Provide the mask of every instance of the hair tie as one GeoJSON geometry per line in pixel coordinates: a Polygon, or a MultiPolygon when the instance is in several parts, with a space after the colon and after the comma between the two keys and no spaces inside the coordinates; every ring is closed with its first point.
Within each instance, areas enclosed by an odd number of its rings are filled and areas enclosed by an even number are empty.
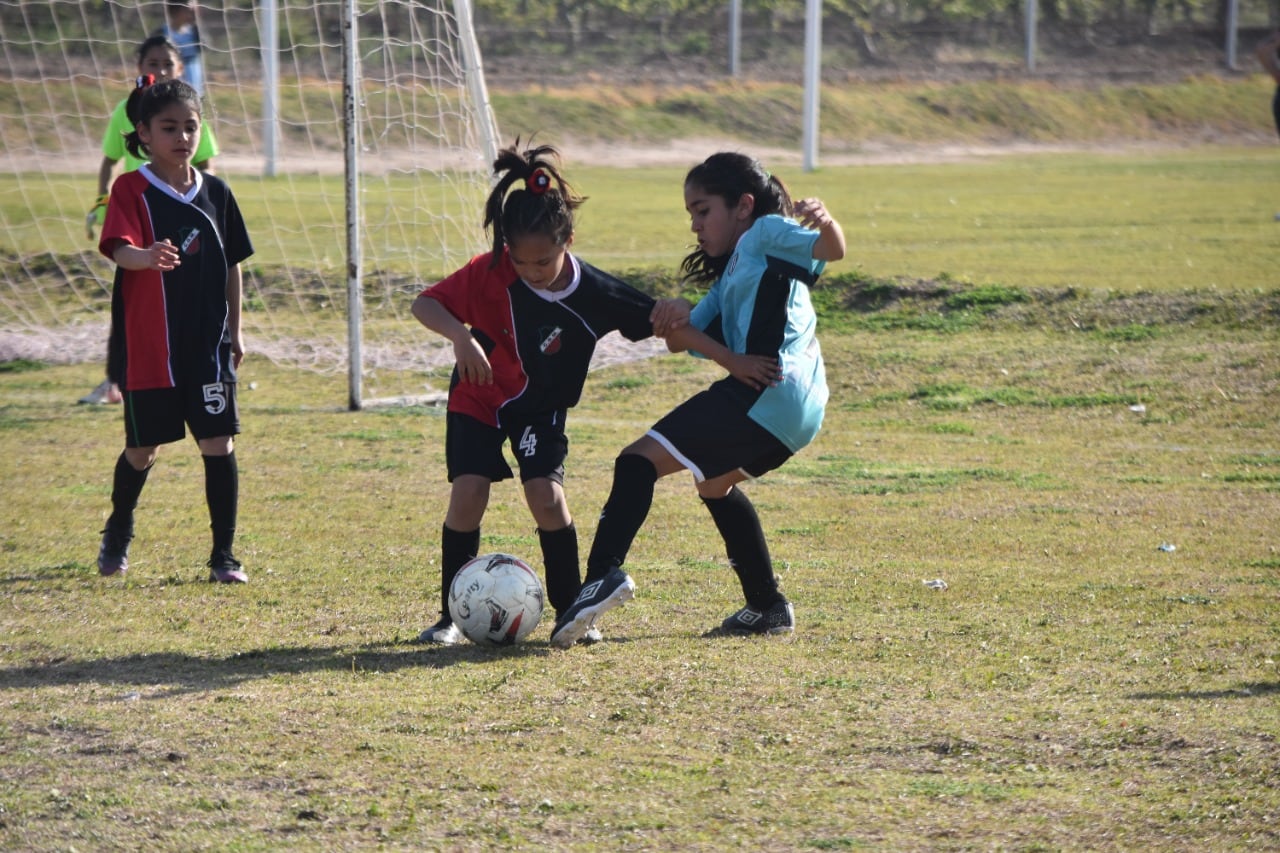
{"type": "Polygon", "coordinates": [[[526,187],[533,195],[543,195],[551,186],[552,182],[551,178],[543,168],[539,167],[534,170],[526,180],[526,187]]]}
{"type": "Polygon", "coordinates": [[[136,77],[135,86],[138,89],[147,88],[155,83],[156,79],[154,75],[149,74],[136,77]]]}

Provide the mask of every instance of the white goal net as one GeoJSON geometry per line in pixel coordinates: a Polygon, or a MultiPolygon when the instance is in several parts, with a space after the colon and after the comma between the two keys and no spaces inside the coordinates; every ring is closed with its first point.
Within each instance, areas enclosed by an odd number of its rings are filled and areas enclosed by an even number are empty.
{"type": "MultiPolygon", "coordinates": [[[[349,370],[348,283],[361,282],[361,363],[368,396],[397,396],[421,388],[420,371],[451,362],[452,355],[408,315],[413,294],[486,247],[481,225],[496,137],[464,0],[214,0],[193,3],[202,50],[204,114],[220,149],[212,168],[229,182],[244,213],[256,252],[246,263],[244,328],[252,354],[319,371],[349,370]],[[358,236],[362,275],[353,277],[347,258],[347,160],[344,156],[344,34],[356,32],[354,102],[358,236]]],[[[105,353],[113,268],[86,232],[86,215],[95,202],[108,116],[134,85],[137,46],[167,23],[162,0],[0,0],[0,361],[101,362],[105,353]]]]}

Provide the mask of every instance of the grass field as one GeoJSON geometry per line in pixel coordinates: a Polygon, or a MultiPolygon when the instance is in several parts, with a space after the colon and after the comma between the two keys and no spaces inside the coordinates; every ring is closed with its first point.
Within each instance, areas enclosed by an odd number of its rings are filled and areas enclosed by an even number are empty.
{"type": "MultiPolygon", "coordinates": [[[[203,582],[208,535],[199,456],[189,442],[165,448],[143,496],[127,579],[101,580],[93,564],[120,441],[119,409],[71,404],[98,380],[101,366],[0,363],[0,850],[483,850],[1255,850],[1280,848],[1280,538],[1280,280],[1276,275],[1277,177],[1273,150],[1207,148],[1144,153],[1016,157],[972,163],[832,168],[787,179],[841,212],[852,252],[817,293],[832,400],[820,439],[779,471],[750,486],[799,625],[793,638],[758,641],[702,637],[740,603],[716,533],[686,478],[664,480],[630,563],[638,599],[605,621],[606,643],[562,653],[549,648],[547,624],[515,650],[421,648],[407,642],[436,617],[436,563],[445,502],[442,412],[430,407],[344,411],[345,379],[250,360],[244,369],[239,552],[252,577],[246,588],[215,588],[203,582]]],[[[571,421],[569,492],[585,553],[618,448],[715,375],[714,367],[670,355],[597,371],[571,421]]],[[[656,274],[683,253],[678,169],[589,169],[576,173],[589,200],[579,227],[584,256],[601,266],[656,274]]],[[[537,536],[513,485],[497,486],[485,526],[485,548],[536,556],[537,536]]],[[[265,270],[292,250],[265,242],[265,270]]],[[[242,180],[236,194],[254,200],[256,182],[242,180]]]]}
{"type": "MultiPolygon", "coordinates": [[[[841,216],[851,253],[837,270],[855,269],[872,277],[952,278],[1025,287],[1074,287],[1124,290],[1269,289],[1280,283],[1274,271],[1280,174],[1272,148],[1203,146],[1191,148],[1123,148],[1108,152],[976,157],[965,163],[950,162],[831,166],[807,174],[797,166],[774,167],[796,196],[818,195],[841,216]]],[[[570,176],[588,199],[579,216],[579,252],[604,269],[674,269],[691,244],[679,188],[689,165],[621,169],[574,163],[572,148],[565,151],[570,176]]],[[[339,300],[343,289],[343,188],[339,177],[234,175],[229,178],[253,232],[256,253],[250,264],[268,283],[283,264],[326,273],[339,300]]],[[[4,245],[20,255],[83,250],[82,199],[72,175],[52,180],[58,190],[30,201],[11,176],[0,176],[0,199],[9,228],[4,245]]],[[[380,217],[385,204],[431,203],[399,186],[388,196],[374,184],[364,194],[365,208],[380,217]]],[[[369,271],[387,268],[377,245],[383,235],[376,228],[366,249],[369,271]]],[[[396,233],[408,246],[431,237],[396,233]]]]}
{"type": "MultiPolygon", "coordinates": [[[[833,318],[824,341],[834,394],[823,436],[789,465],[751,487],[800,626],[792,640],[712,640],[700,636],[739,604],[713,529],[685,480],[664,481],[631,561],[639,598],[605,622],[607,643],[561,654],[547,647],[547,626],[514,651],[420,648],[405,643],[435,617],[433,583],[445,494],[439,410],[395,409],[351,413],[313,403],[341,398],[341,380],[253,364],[246,379],[240,547],[253,579],[246,588],[214,588],[202,582],[207,533],[198,456],[188,444],[166,448],[144,494],[128,578],[102,581],[92,565],[119,436],[118,410],[68,405],[94,379],[95,368],[12,365],[0,375],[0,581],[3,585],[0,708],[0,847],[7,849],[729,849],[1264,849],[1280,845],[1277,513],[1280,509],[1280,375],[1274,303],[1258,301],[1247,322],[1162,322],[1077,328],[1066,322],[990,318],[942,330],[855,312],[833,318]]],[[[572,419],[571,501],[588,542],[616,449],[711,376],[710,368],[673,356],[601,371],[572,419]]],[[[533,555],[537,541],[514,488],[505,484],[486,518],[486,548],[533,555]]]]}

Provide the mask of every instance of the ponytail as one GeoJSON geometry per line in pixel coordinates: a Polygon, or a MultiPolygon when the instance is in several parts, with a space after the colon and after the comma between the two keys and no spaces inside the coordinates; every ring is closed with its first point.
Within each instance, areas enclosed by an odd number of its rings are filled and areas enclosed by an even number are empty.
{"type": "Polygon", "coordinates": [[[493,164],[493,171],[498,180],[486,202],[484,226],[492,229],[493,264],[497,265],[503,249],[513,241],[529,235],[544,235],[557,246],[566,245],[574,230],[574,211],[586,200],[577,194],[559,172],[559,150],[547,144],[520,151],[518,137],[511,146],[500,151],[493,164]]]}

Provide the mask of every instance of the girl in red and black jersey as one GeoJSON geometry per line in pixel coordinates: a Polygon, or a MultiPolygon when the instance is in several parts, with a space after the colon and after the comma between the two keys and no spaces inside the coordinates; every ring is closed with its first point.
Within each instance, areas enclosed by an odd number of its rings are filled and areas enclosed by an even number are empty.
{"type": "Polygon", "coordinates": [[[252,246],[235,199],[225,182],[192,166],[201,131],[200,100],[194,89],[182,81],[168,80],[134,91],[127,108],[136,129],[125,138],[131,153],[151,161],[115,180],[99,244],[100,251],[116,263],[108,355],[108,376],[123,392],[126,446],[115,466],[111,514],[104,529],[98,562],[100,574],[113,575],[125,572],[136,504],[161,444],[180,441],[188,426],[203,455],[213,542],[208,568],[210,582],[243,583],[248,578],[232,551],[238,503],[238,477],[233,436],[240,433],[234,374],[245,353],[241,329],[241,262],[252,254],[252,246]]]}
{"type": "Polygon", "coordinates": [[[450,499],[442,531],[441,619],[419,635],[419,642],[454,644],[463,637],[448,615],[448,591],[460,567],[479,553],[480,529],[493,482],[513,477],[502,450],[508,441],[517,461],[526,501],[537,526],[544,563],[548,600],[556,612],[569,606],[579,593],[580,579],[577,533],[563,492],[564,466],[569,444],[565,429],[567,411],[578,403],[594,350],[601,337],[615,330],[634,342],[685,323],[689,305],[682,300],[657,301],[572,255],[574,212],[583,201],[559,173],[557,150],[546,145],[519,152],[517,144],[501,151],[493,166],[497,182],[486,204],[485,227],[492,231],[492,249],[419,294],[411,311],[424,326],[452,341],[456,362],[449,393],[445,440],[450,499]]]}

